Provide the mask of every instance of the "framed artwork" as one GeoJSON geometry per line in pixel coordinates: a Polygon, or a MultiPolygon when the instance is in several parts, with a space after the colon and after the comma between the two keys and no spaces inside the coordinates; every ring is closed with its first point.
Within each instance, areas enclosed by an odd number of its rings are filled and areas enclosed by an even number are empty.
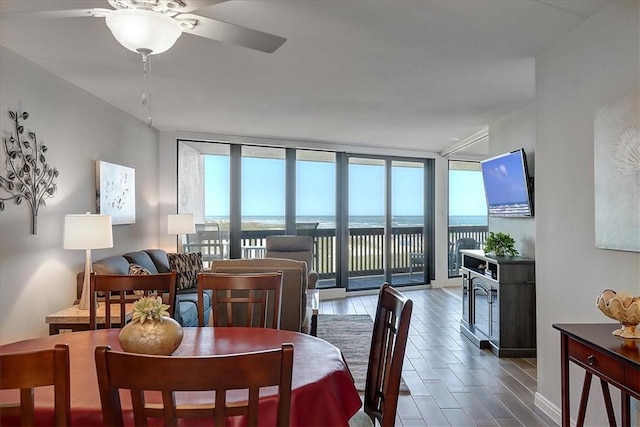
{"type": "Polygon", "coordinates": [[[597,248],[640,252],[640,124],[639,97],[637,92],[600,109],[596,115],[594,125],[595,195],[595,243],[597,248]]]}
{"type": "Polygon", "coordinates": [[[100,214],[107,214],[112,216],[112,225],[135,223],[135,169],[98,160],[96,163],[96,211],[100,214]]]}

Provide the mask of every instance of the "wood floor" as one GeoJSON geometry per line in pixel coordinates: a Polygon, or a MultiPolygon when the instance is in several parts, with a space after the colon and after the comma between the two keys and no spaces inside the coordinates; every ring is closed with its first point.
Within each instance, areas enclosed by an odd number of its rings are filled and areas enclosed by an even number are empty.
{"type": "MultiPolygon", "coordinates": [[[[403,376],[412,394],[399,396],[397,426],[556,426],[556,423],[534,405],[534,394],[536,390],[536,359],[498,358],[489,351],[477,348],[458,331],[461,312],[461,301],[451,293],[440,289],[422,290],[405,290],[400,290],[414,302],[409,341],[407,347],[403,369],[403,376]]],[[[378,295],[349,297],[341,300],[321,301],[319,313],[324,314],[370,314],[373,319],[378,295]]]]}

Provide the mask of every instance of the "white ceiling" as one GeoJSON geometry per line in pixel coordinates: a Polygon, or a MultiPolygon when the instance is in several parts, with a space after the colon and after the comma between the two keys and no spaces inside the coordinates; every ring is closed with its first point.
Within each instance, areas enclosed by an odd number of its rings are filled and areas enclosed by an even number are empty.
{"type": "MultiPolygon", "coordinates": [[[[153,126],[159,129],[271,137],[439,152],[486,127],[489,123],[532,102],[535,95],[534,57],[593,14],[607,0],[349,0],[233,0],[200,9],[199,14],[285,37],[289,40],[272,55],[183,33],[171,51],[152,57],[151,72],[153,126]]],[[[139,100],[144,87],[140,56],[117,44],[102,18],[48,18],[32,15],[25,19],[2,13],[94,7],[110,8],[108,1],[58,0],[0,0],[0,44],[141,120],[147,121],[147,112],[139,100]]]]}

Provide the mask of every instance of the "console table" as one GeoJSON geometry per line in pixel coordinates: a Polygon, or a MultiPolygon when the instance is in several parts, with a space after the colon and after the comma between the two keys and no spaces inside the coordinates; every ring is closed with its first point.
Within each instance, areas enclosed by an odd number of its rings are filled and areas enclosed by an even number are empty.
{"type": "Polygon", "coordinates": [[[630,408],[630,396],[640,400],[640,340],[626,339],[611,335],[618,325],[614,323],[606,324],[554,324],[553,327],[561,332],[561,355],[562,427],[570,427],[570,398],[569,365],[570,361],[585,369],[585,375],[576,426],[580,427],[584,425],[584,421],[592,376],[595,375],[600,378],[608,419],[611,426],[616,425],[608,384],[615,386],[621,390],[621,426],[630,427],[631,423],[630,408]]]}

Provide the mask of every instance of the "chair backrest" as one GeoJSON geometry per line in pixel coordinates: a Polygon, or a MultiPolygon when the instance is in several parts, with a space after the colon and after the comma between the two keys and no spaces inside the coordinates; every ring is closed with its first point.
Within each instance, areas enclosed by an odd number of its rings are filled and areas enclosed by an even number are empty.
{"type": "Polygon", "coordinates": [[[54,349],[0,355],[0,389],[20,389],[20,403],[0,405],[0,415],[5,416],[20,416],[22,426],[35,425],[34,418],[34,387],[54,386],[54,426],[68,426],[70,422],[70,382],[69,349],[68,344],[57,344],[54,349]]]}
{"type": "Polygon", "coordinates": [[[258,403],[260,388],[278,386],[278,397],[276,426],[289,426],[293,360],[293,344],[282,344],[281,348],[257,352],[225,355],[187,357],[142,355],[112,351],[108,346],[99,346],[94,350],[104,425],[123,426],[119,388],[131,390],[135,426],[146,426],[148,417],[164,418],[166,426],[176,426],[178,418],[212,418],[216,426],[224,426],[226,416],[245,415],[249,426],[269,424],[274,421],[258,421],[258,403]],[[174,396],[175,391],[215,391],[215,400],[209,404],[182,406],[176,404],[174,396]],[[248,399],[240,404],[226,402],[227,395],[226,390],[248,390],[248,399]],[[158,391],[162,393],[162,405],[145,403],[144,391],[158,391]]]}
{"type": "Polygon", "coordinates": [[[266,237],[266,258],[272,258],[289,259],[307,262],[307,270],[312,270],[314,263],[314,237],[307,235],[274,235],[266,237]]]}
{"type": "Polygon", "coordinates": [[[168,273],[145,275],[102,275],[91,273],[90,280],[90,302],[89,325],[90,329],[97,329],[97,308],[94,302],[97,298],[98,293],[104,294],[104,302],[105,328],[112,328],[111,313],[112,305],[116,305],[119,309],[120,319],[119,324],[122,328],[127,322],[127,304],[131,304],[138,299],[151,293],[157,292],[158,296],[162,296],[164,302],[170,306],[168,310],[170,317],[174,316],[176,300],[176,287],[177,273],[173,271],[168,273]]]}
{"type": "Polygon", "coordinates": [[[281,305],[282,299],[282,272],[275,272],[244,274],[198,273],[198,316],[199,326],[206,326],[208,322],[204,317],[204,291],[211,290],[211,301],[213,326],[234,326],[280,328],[281,305]]]}
{"type": "Polygon", "coordinates": [[[377,419],[381,426],[394,426],[404,356],[406,347],[413,303],[398,291],[385,283],[380,290],[371,344],[364,396],[364,411],[373,420],[377,419]]]}

